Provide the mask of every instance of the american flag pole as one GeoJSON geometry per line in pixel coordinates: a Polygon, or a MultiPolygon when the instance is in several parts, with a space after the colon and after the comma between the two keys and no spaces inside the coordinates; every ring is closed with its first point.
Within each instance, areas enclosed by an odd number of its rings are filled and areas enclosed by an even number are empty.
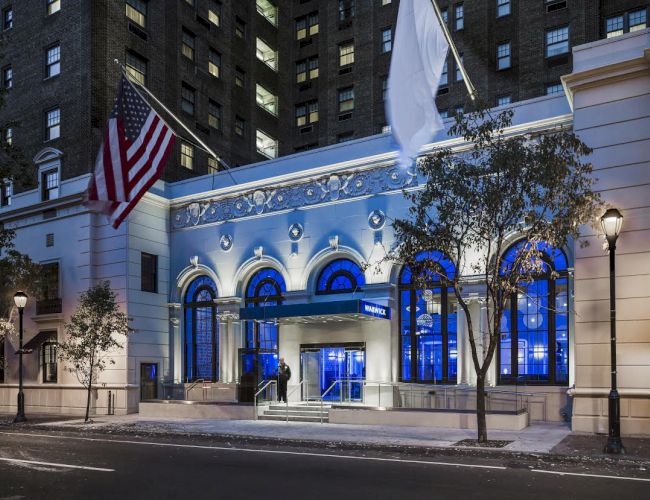
{"type": "Polygon", "coordinates": [[[123,74],[127,79],[127,80],[134,85],[136,92],[140,93],[140,90],[147,94],[160,108],[186,131],[196,143],[194,145],[202,149],[225,167],[230,177],[234,184],[237,184],[230,170],[231,168],[225,161],[210,148],[194,133],[148,89],[133,79],[125,67],[118,59],[114,59],[114,62],[120,67],[123,74]]]}
{"type": "Polygon", "coordinates": [[[90,179],[85,199],[86,206],[106,214],[113,228],[117,229],[146,193],[160,177],[167,159],[171,153],[177,135],[146,101],[125,76],[122,76],[95,164],[93,175],[90,179]]]}

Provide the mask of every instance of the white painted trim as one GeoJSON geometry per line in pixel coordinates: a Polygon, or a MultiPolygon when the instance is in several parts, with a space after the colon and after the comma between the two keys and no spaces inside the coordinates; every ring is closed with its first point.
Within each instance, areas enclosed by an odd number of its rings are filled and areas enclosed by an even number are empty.
{"type": "MultiPolygon", "coordinates": [[[[351,260],[362,266],[366,261],[358,251],[348,246],[339,245],[338,249],[334,250],[329,247],[323,249],[316,253],[308,262],[304,268],[300,283],[298,283],[299,290],[304,290],[311,294],[315,294],[318,276],[324,267],[330,262],[339,258],[346,258],[351,260]]],[[[366,282],[368,282],[368,271],[366,271],[366,282]]]]}
{"type": "Polygon", "coordinates": [[[252,257],[243,263],[238,269],[232,282],[232,290],[229,289],[228,296],[234,296],[245,297],[245,286],[252,275],[258,270],[266,267],[270,267],[281,273],[285,281],[287,292],[293,291],[296,289],[290,274],[284,265],[278,259],[264,254],[261,258],[256,257],[252,257]]]}
{"type": "Polygon", "coordinates": [[[183,298],[190,283],[196,278],[203,275],[210,277],[215,283],[217,287],[217,296],[223,295],[228,296],[228,294],[224,292],[220,279],[216,272],[209,267],[202,264],[195,266],[188,266],[181,271],[177,276],[173,287],[171,291],[170,303],[178,303],[182,309],[183,298]]]}

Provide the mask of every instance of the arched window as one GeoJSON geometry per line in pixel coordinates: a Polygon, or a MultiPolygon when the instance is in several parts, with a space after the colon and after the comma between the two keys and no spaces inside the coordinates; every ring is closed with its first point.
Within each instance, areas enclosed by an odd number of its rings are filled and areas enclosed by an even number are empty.
{"type": "Polygon", "coordinates": [[[185,377],[188,382],[200,379],[214,381],[218,380],[218,333],[216,317],[217,308],[214,302],[218,295],[216,285],[212,279],[207,276],[200,276],[190,283],[185,295],[184,311],[185,317],[185,339],[184,346],[185,368],[185,377]]]}
{"type": "MultiPolygon", "coordinates": [[[[250,279],[246,288],[245,299],[245,307],[259,307],[280,305],[283,299],[283,295],[286,291],[286,287],[284,279],[281,273],[272,268],[263,268],[255,273],[250,279]]],[[[246,339],[248,348],[266,349],[278,350],[278,327],[273,319],[267,322],[261,321],[249,321],[246,325],[246,339]]]]}
{"type": "Polygon", "coordinates": [[[405,266],[400,274],[399,295],[401,342],[401,380],[407,382],[445,383],[456,384],[457,366],[457,303],[452,290],[447,286],[446,279],[453,279],[456,271],[453,262],[439,251],[421,252],[415,259],[421,262],[426,261],[427,270],[421,279],[414,276],[410,266],[405,266]]]}
{"type": "Polygon", "coordinates": [[[317,281],[316,294],[323,294],[350,293],[360,290],[365,284],[365,276],[359,265],[349,259],[341,258],[331,262],[324,267],[319,276],[317,281]]]}
{"type": "MultiPolygon", "coordinates": [[[[568,264],[566,256],[563,252],[544,243],[538,243],[537,248],[542,254],[541,271],[529,282],[521,283],[518,292],[509,298],[501,323],[501,337],[498,354],[499,383],[532,383],[564,385],[568,383],[568,264]]],[[[505,273],[513,266],[519,253],[526,242],[522,240],[511,246],[504,255],[502,268],[505,273]]]]}

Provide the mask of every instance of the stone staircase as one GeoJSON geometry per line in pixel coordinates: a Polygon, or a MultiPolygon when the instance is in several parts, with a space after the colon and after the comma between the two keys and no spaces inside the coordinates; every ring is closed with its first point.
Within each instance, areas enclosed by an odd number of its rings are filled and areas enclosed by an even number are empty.
{"type": "MultiPolygon", "coordinates": [[[[322,412],[320,403],[290,403],[288,407],[288,420],[292,422],[311,422],[320,423],[322,418],[322,422],[327,423],[329,420],[329,413],[330,405],[323,405],[322,412]]],[[[268,407],[259,415],[258,419],[261,420],[287,421],[287,406],[283,403],[272,404],[268,407]]]]}

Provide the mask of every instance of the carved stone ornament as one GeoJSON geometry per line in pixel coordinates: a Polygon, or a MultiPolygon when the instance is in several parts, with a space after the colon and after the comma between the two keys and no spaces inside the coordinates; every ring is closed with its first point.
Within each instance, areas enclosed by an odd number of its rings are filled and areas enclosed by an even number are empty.
{"type": "Polygon", "coordinates": [[[182,229],[234,220],[241,218],[262,215],[284,210],[293,209],[341,200],[352,199],[364,196],[394,191],[417,185],[417,179],[413,172],[398,166],[389,166],[354,172],[344,172],[323,176],[317,179],[264,189],[258,189],[232,196],[212,200],[196,201],[172,209],[172,229],[182,229]]]}
{"type": "Polygon", "coordinates": [[[377,209],[372,211],[369,215],[368,220],[368,224],[371,229],[375,230],[379,230],[383,228],[385,224],[386,220],[386,216],[382,210],[377,209]]]}
{"type": "Polygon", "coordinates": [[[288,234],[291,241],[296,242],[300,241],[302,239],[304,232],[303,226],[302,225],[298,223],[294,223],[289,227],[288,234]]]}
{"type": "Polygon", "coordinates": [[[233,246],[233,237],[229,234],[225,234],[221,236],[220,241],[220,245],[221,249],[225,252],[227,252],[231,250],[233,246]]]}

